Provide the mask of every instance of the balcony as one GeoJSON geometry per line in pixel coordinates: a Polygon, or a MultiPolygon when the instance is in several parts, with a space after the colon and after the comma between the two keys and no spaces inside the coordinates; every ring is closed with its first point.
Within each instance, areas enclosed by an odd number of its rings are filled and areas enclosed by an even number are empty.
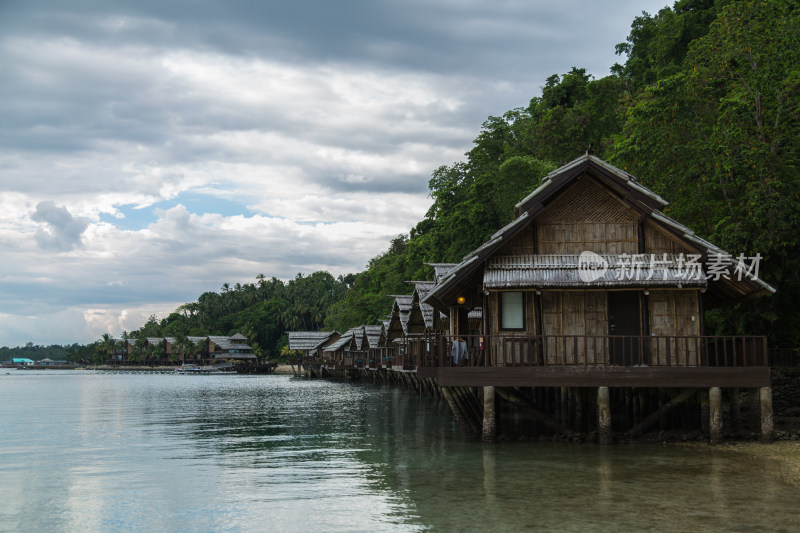
{"type": "Polygon", "coordinates": [[[420,376],[440,378],[440,385],[557,386],[703,387],[708,386],[747,387],[769,386],[769,367],[767,339],[763,336],[645,336],[537,335],[533,336],[494,335],[490,336],[463,336],[454,350],[455,337],[445,336],[409,341],[406,359],[412,359],[420,376]]]}

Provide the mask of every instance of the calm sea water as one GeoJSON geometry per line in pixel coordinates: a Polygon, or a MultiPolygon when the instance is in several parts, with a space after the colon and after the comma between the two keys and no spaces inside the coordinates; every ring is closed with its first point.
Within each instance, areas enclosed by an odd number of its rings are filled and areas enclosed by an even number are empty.
{"type": "Polygon", "coordinates": [[[399,388],[295,379],[288,376],[205,376],[45,371],[3,371],[0,377],[0,531],[517,531],[532,530],[555,531],[799,531],[800,490],[782,482],[773,464],[707,449],[660,446],[611,446],[504,443],[489,446],[464,440],[445,404],[399,388]]]}

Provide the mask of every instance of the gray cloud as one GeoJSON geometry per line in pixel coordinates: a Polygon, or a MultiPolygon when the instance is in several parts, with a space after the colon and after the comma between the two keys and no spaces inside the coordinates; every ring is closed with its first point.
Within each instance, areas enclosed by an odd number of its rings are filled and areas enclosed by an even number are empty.
{"type": "Polygon", "coordinates": [[[82,247],[81,236],[90,223],[87,219],[73,217],[66,208],[57,206],[51,200],[37,203],[36,210],[30,217],[35,221],[45,226],[36,230],[35,239],[41,248],[58,252],[67,251],[77,247],[82,247]]]}
{"type": "Polygon", "coordinates": [[[391,238],[413,226],[427,210],[427,182],[436,167],[462,159],[485,118],[528,103],[550,74],[566,72],[574,65],[601,77],[615,60],[613,45],[626,37],[632,19],[644,9],[653,12],[667,3],[654,0],[579,1],[461,0],[226,1],[198,0],[89,0],[26,2],[0,0],[0,175],[0,344],[13,345],[28,342],[89,342],[155,310],[169,310],[223,284],[251,281],[258,272],[284,279],[323,268],[337,274],[362,270],[370,258],[386,249],[391,238]],[[113,225],[125,206],[154,206],[141,211],[135,231],[113,225]],[[196,198],[190,209],[179,205],[182,198],[196,198]],[[221,217],[215,200],[229,207],[221,217]],[[231,205],[248,206],[237,215],[231,205]]]}

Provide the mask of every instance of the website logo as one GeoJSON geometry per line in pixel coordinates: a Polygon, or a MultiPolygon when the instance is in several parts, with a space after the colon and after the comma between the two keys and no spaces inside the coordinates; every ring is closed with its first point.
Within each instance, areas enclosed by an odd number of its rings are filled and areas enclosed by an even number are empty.
{"type": "Polygon", "coordinates": [[[581,280],[586,283],[590,283],[604,277],[608,269],[608,262],[600,255],[594,252],[589,251],[585,251],[580,254],[578,262],[578,273],[581,280]]]}

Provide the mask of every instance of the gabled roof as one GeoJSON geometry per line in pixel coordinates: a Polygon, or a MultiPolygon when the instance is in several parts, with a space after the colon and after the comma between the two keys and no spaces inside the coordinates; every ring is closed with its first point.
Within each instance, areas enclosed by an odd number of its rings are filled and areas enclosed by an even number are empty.
{"type": "Polygon", "coordinates": [[[435,278],[434,283],[438,283],[447,273],[455,267],[459,263],[424,263],[428,266],[431,266],[434,270],[434,276],[435,278]]]}
{"type": "Polygon", "coordinates": [[[376,349],[382,347],[385,343],[385,332],[383,324],[379,324],[377,325],[370,325],[364,326],[364,330],[368,344],[370,349],[376,349]]]}
{"type": "Polygon", "coordinates": [[[410,308],[410,296],[406,295],[401,295],[399,301],[396,296],[393,303],[391,313],[388,322],[385,327],[387,341],[391,341],[395,339],[405,336],[406,332],[406,325],[410,308]]]}
{"type": "MultiPolygon", "coordinates": [[[[436,324],[436,318],[442,318],[443,315],[429,304],[422,301],[427,295],[436,285],[436,281],[408,281],[407,283],[414,285],[419,304],[420,310],[423,316],[425,326],[428,331],[434,331],[436,324]]],[[[451,270],[456,265],[447,263],[448,267],[444,272],[451,270]]],[[[431,264],[431,266],[436,265],[443,265],[441,264],[431,264]]]]}
{"type": "Polygon", "coordinates": [[[335,352],[341,350],[357,351],[359,348],[356,338],[356,333],[360,328],[352,328],[347,331],[336,341],[327,346],[323,350],[323,352],[335,352]]]}
{"type": "Polygon", "coordinates": [[[335,331],[294,331],[288,332],[289,350],[301,350],[310,351],[318,349],[321,345],[325,343],[332,337],[339,334],[335,331]]]}
{"type": "Polygon", "coordinates": [[[596,176],[601,178],[619,192],[624,192],[627,201],[639,204],[638,208],[645,207],[649,209],[660,209],[667,206],[668,202],[652,191],[638,183],[635,177],[595,156],[590,154],[585,154],[548,174],[542,181],[539,187],[515,205],[515,214],[527,211],[539,204],[543,204],[552,195],[558,192],[563,185],[571,181],[587,171],[591,171],[596,176]]]}
{"type": "Polygon", "coordinates": [[[416,296],[420,304],[420,309],[427,330],[432,330],[434,326],[434,308],[429,304],[425,303],[421,303],[422,299],[432,290],[436,283],[435,281],[408,281],[407,283],[414,285],[416,296]]]}
{"type": "MultiPolygon", "coordinates": [[[[698,251],[706,260],[708,255],[724,253],[722,249],[695,235],[693,231],[663,214],[660,210],[668,204],[664,199],[640,184],[629,174],[592,155],[587,154],[550,173],[543,180],[541,185],[515,206],[516,218],[493,235],[482,245],[465,256],[461,262],[444,274],[437,284],[421,301],[446,311],[460,289],[466,286],[473,286],[489,281],[489,287],[496,286],[500,277],[515,277],[516,286],[522,286],[522,270],[489,268],[488,280],[484,276],[488,260],[498,249],[531,223],[550,201],[582,176],[589,175],[609,190],[626,205],[665,230],[677,240],[698,251]]],[[[719,300],[755,297],[774,292],[771,286],[759,279],[723,280],[715,283],[714,290],[719,300]]],[[[531,282],[528,287],[540,287],[552,273],[546,274],[544,269],[532,265],[525,271],[531,282]]],[[[567,279],[572,271],[570,258],[565,263],[556,265],[562,280],[567,279]]],[[[629,280],[628,286],[633,286],[642,280],[629,280]]]]}
{"type": "Polygon", "coordinates": [[[349,330],[353,332],[357,351],[366,351],[369,349],[369,345],[364,325],[356,327],[349,330]]]}
{"type": "Polygon", "coordinates": [[[209,336],[208,339],[221,349],[224,352],[230,350],[251,350],[253,348],[246,344],[239,342],[232,342],[230,337],[224,336],[209,336]]]}
{"type": "Polygon", "coordinates": [[[413,295],[391,295],[395,300],[393,315],[393,319],[396,313],[402,326],[402,330],[405,335],[408,331],[408,325],[413,303],[413,295]]]}

